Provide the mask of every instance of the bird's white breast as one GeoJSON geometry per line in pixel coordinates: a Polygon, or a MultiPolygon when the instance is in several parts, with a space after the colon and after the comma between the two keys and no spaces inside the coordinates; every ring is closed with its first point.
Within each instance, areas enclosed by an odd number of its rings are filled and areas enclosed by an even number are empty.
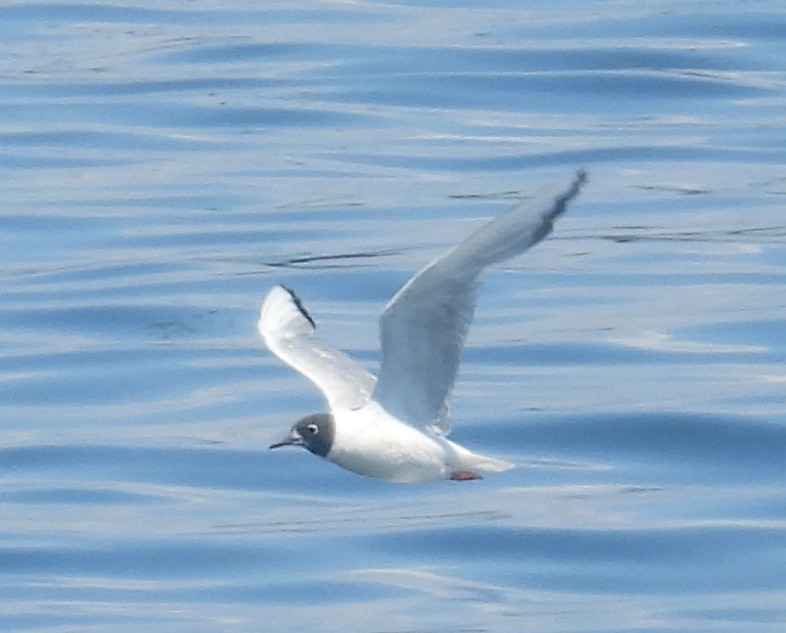
{"type": "Polygon", "coordinates": [[[439,439],[394,418],[375,402],[371,401],[365,407],[352,411],[334,411],[335,425],[335,436],[327,459],[347,469],[362,475],[398,482],[414,483],[442,479],[446,477],[445,446],[439,439]]]}

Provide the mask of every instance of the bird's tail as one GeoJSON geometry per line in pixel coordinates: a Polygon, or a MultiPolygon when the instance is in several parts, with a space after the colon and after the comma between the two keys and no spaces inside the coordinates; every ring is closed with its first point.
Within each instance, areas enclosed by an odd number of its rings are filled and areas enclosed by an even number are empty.
{"type": "Polygon", "coordinates": [[[456,468],[469,470],[474,469],[490,472],[502,472],[513,468],[516,464],[502,460],[473,452],[449,440],[446,440],[454,454],[456,468]]]}

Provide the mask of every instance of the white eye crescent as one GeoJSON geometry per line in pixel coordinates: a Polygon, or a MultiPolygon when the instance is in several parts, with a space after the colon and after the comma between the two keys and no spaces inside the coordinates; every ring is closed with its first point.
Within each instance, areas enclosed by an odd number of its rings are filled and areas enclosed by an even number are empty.
{"type": "Polygon", "coordinates": [[[317,425],[315,424],[310,424],[307,426],[307,430],[313,435],[319,434],[318,433],[319,429],[317,425]]]}

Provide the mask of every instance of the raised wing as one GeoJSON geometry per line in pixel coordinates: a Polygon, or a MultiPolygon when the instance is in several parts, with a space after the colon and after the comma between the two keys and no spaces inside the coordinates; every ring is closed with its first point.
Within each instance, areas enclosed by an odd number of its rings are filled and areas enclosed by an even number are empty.
{"type": "Polygon", "coordinates": [[[422,425],[444,434],[449,432],[446,401],[454,383],[465,338],[474,313],[477,279],[485,267],[523,252],[543,239],[552,229],[553,220],[566,210],[568,202],[576,196],[586,179],[586,173],[580,170],[568,187],[543,198],[525,201],[482,227],[444,255],[432,262],[413,277],[399,290],[386,307],[380,323],[382,358],[380,373],[373,396],[389,413],[414,425],[422,425]]]}
{"type": "Polygon", "coordinates": [[[274,286],[267,295],[261,307],[258,329],[268,349],[285,363],[305,376],[323,393],[331,409],[357,409],[367,403],[374,388],[375,378],[363,369],[344,353],[324,343],[315,333],[315,324],[294,292],[282,286],[274,286]]]}

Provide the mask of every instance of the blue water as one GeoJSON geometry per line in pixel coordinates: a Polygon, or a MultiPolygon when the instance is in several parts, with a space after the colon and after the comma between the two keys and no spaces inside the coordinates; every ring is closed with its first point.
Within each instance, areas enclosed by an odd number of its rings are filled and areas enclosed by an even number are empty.
{"type": "Polygon", "coordinates": [[[330,2],[126,2],[11,2],[0,5],[0,421],[0,629],[10,632],[147,632],[286,631],[619,633],[786,631],[786,417],[786,11],[780,2],[548,2],[330,2]],[[456,441],[517,463],[519,468],[476,482],[403,486],[356,477],[301,451],[266,451],[297,417],[323,408],[318,393],[264,351],[254,331],[258,304],[275,282],[297,289],[326,337],[374,370],[377,357],[376,320],[386,301],[408,275],[481,222],[548,182],[565,182],[579,166],[588,169],[591,182],[547,243],[486,275],[452,407],[456,441]]]}

